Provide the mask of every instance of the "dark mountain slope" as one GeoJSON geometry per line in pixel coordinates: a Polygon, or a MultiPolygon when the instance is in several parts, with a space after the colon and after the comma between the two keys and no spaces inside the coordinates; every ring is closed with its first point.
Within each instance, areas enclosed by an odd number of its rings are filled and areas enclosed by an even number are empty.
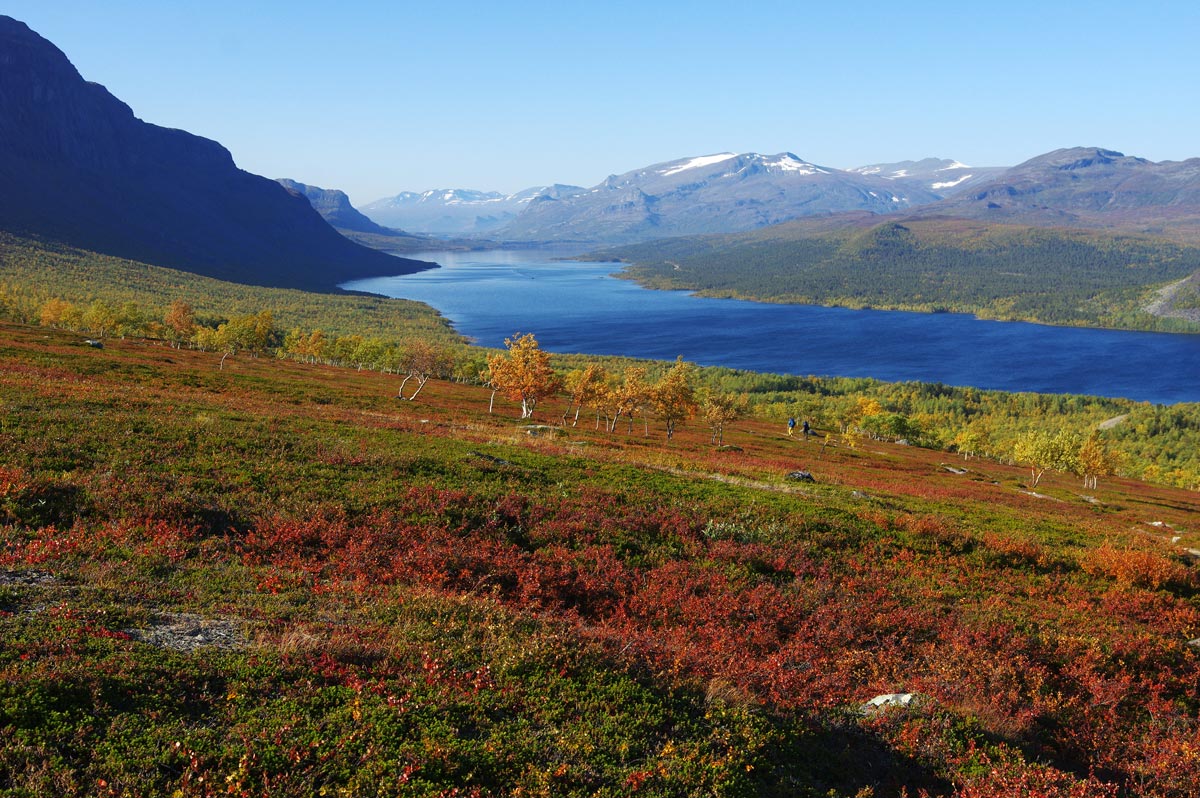
{"type": "Polygon", "coordinates": [[[62,52],[17,20],[0,16],[0,179],[0,229],[57,240],[91,250],[244,283],[326,290],[349,278],[417,270],[426,264],[394,258],[351,243],[326,223],[303,197],[289,193],[275,182],[237,169],[229,152],[215,142],[182,131],[162,128],[137,119],[129,108],[100,85],[84,81],[62,52]]]}

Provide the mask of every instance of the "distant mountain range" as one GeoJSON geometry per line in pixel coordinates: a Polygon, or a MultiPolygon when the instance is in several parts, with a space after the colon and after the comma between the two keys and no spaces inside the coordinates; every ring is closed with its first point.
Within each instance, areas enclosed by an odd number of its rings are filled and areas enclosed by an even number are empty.
{"type": "Polygon", "coordinates": [[[573,241],[610,244],[630,243],[677,236],[745,232],[800,218],[832,216],[831,223],[858,224],[856,213],[959,217],[1043,226],[1101,227],[1164,235],[1188,241],[1200,240],[1200,159],[1157,163],[1092,146],[1053,151],[1014,167],[972,167],[955,160],[932,158],[869,165],[843,170],[812,164],[788,152],[775,155],[721,153],[660,163],[610,177],[590,189],[567,186],[534,188],[511,195],[454,189],[404,194],[363,207],[377,221],[400,224],[410,230],[467,234],[484,232],[493,239],[515,241],[573,241]]]}
{"type": "Polygon", "coordinates": [[[663,162],[611,177],[589,189],[565,185],[532,188],[512,195],[459,189],[406,193],[365,205],[361,210],[377,222],[428,233],[483,234],[502,240],[620,243],[679,235],[747,230],[803,216],[860,210],[883,214],[932,202],[942,197],[918,179],[903,180],[818,166],[789,153],[773,155],[724,153],[663,162]]]}
{"type": "Polygon", "coordinates": [[[539,197],[560,198],[585,191],[577,186],[554,185],[530,188],[513,194],[506,194],[465,189],[441,189],[422,192],[403,192],[395,196],[371,202],[361,208],[366,214],[379,223],[412,231],[437,235],[472,235],[491,234],[515,220],[528,204],[539,197]]]}
{"type": "Polygon", "coordinates": [[[788,152],[774,155],[724,153],[665,162],[611,177],[587,191],[557,198],[539,194],[499,235],[508,239],[623,242],[690,234],[739,231],[768,225],[805,215],[860,210],[881,213],[910,208],[938,198],[921,187],[811,164],[788,152]]]}
{"type": "Polygon", "coordinates": [[[428,265],[393,257],[359,246],[340,235],[315,212],[308,201],[271,180],[239,170],[228,151],[212,140],[143,122],[101,85],[85,81],[60,50],[19,21],[0,15],[0,217],[0,229],[66,243],[89,250],[244,283],[328,290],[351,278],[416,270],[428,265]]]}

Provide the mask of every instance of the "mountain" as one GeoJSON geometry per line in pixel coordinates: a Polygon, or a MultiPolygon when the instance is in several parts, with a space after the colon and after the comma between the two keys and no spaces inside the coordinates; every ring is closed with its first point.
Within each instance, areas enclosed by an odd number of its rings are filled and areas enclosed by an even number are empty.
{"type": "Polygon", "coordinates": [[[917,185],[925,190],[943,197],[950,196],[966,190],[975,185],[988,180],[1005,171],[1006,167],[972,167],[952,159],[927,158],[917,161],[908,160],[892,163],[872,164],[847,170],[854,173],[879,177],[905,185],[917,185]]]}
{"type": "MultiPolygon", "coordinates": [[[[610,249],[595,256],[631,262],[626,274],[649,286],[763,300],[918,310],[949,310],[1050,323],[1152,329],[1191,329],[1182,323],[1194,320],[1195,290],[1200,278],[1200,158],[1158,163],[1099,148],[1070,148],[1050,152],[994,174],[945,199],[907,211],[881,215],[861,212],[804,218],[733,234],[677,237],[610,249]]],[[[901,182],[948,172],[972,181],[956,162],[924,161],[863,167],[873,178],[901,182]]]]}
{"type": "Polygon", "coordinates": [[[304,197],[290,193],[274,181],[237,169],[230,153],[218,143],[191,134],[146,123],[99,84],[86,82],[59,49],[18,21],[0,15],[0,183],[0,229],[60,241],[89,250],[243,283],[325,290],[351,278],[419,270],[428,264],[395,258],[352,243],[327,224],[304,197]]]}
{"type": "Polygon", "coordinates": [[[513,194],[465,189],[440,189],[421,192],[403,192],[393,197],[377,200],[362,207],[363,212],[378,223],[415,232],[443,235],[449,234],[462,235],[490,233],[513,221],[528,204],[538,197],[560,198],[582,192],[584,188],[562,185],[533,187],[513,194]]]}
{"type": "Polygon", "coordinates": [[[326,189],[301,183],[287,178],[278,178],[277,182],[289,191],[303,195],[317,212],[331,225],[337,229],[380,235],[396,235],[401,232],[377,224],[352,206],[347,195],[340,190],[326,189]]]}
{"type": "Polygon", "coordinates": [[[532,199],[518,217],[496,234],[511,240],[572,240],[619,243],[682,235],[731,232],[753,229],[803,216],[861,210],[884,214],[937,200],[940,196],[917,185],[902,185],[877,176],[854,173],[809,163],[788,152],[775,155],[725,153],[669,161],[611,177],[587,191],[557,197],[543,192],[532,199]]]}
{"type": "Polygon", "coordinates": [[[1034,224],[1118,228],[1142,232],[1169,233],[1179,237],[1196,237],[1200,232],[1200,157],[1178,162],[1155,162],[1096,147],[1076,147],[1052,151],[1027,161],[961,193],[922,209],[919,213],[1034,224]]]}

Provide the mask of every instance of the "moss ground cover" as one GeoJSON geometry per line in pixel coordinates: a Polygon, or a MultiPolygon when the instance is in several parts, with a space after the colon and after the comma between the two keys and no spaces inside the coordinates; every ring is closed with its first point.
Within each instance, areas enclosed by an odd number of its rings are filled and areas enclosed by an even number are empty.
{"type": "MultiPolygon", "coordinates": [[[[508,402],[489,415],[487,389],[433,380],[415,403],[396,400],[397,376],[237,355],[219,371],[216,355],[126,340],[91,349],[66,332],[0,324],[0,795],[871,795],[1192,796],[1200,780],[1198,579],[1186,549],[1200,546],[1197,493],[1114,478],[1082,497],[1075,479],[1051,473],[1031,492],[1026,470],[977,459],[944,468],[945,453],[870,440],[853,449],[791,439],[772,423],[735,421],[721,450],[697,422],[682,423],[668,444],[660,430],[608,433],[583,425],[531,437],[508,402]],[[871,697],[915,693],[909,706],[863,711],[871,697]],[[786,480],[798,468],[812,472],[814,484],[786,480]]],[[[561,408],[544,406],[538,421],[555,420],[561,408]]]]}

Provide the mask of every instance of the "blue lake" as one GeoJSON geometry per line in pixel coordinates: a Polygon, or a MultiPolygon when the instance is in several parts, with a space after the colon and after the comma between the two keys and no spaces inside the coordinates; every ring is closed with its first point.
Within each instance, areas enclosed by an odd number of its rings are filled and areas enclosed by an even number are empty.
{"type": "Polygon", "coordinates": [[[1092,394],[1165,404],[1200,401],[1200,336],[1099,330],[980,320],[963,314],[928,314],[771,304],[698,297],[687,292],[649,290],[615,276],[621,265],[554,261],[568,251],[429,252],[408,256],[439,263],[443,267],[411,275],[360,280],[344,284],[344,288],[421,301],[434,306],[462,333],[482,345],[499,347],[515,333],[533,332],[545,350],[674,360],[677,354],[694,363],[787,374],[868,377],[889,381],[920,381],[1012,391],[1092,394]]]}

